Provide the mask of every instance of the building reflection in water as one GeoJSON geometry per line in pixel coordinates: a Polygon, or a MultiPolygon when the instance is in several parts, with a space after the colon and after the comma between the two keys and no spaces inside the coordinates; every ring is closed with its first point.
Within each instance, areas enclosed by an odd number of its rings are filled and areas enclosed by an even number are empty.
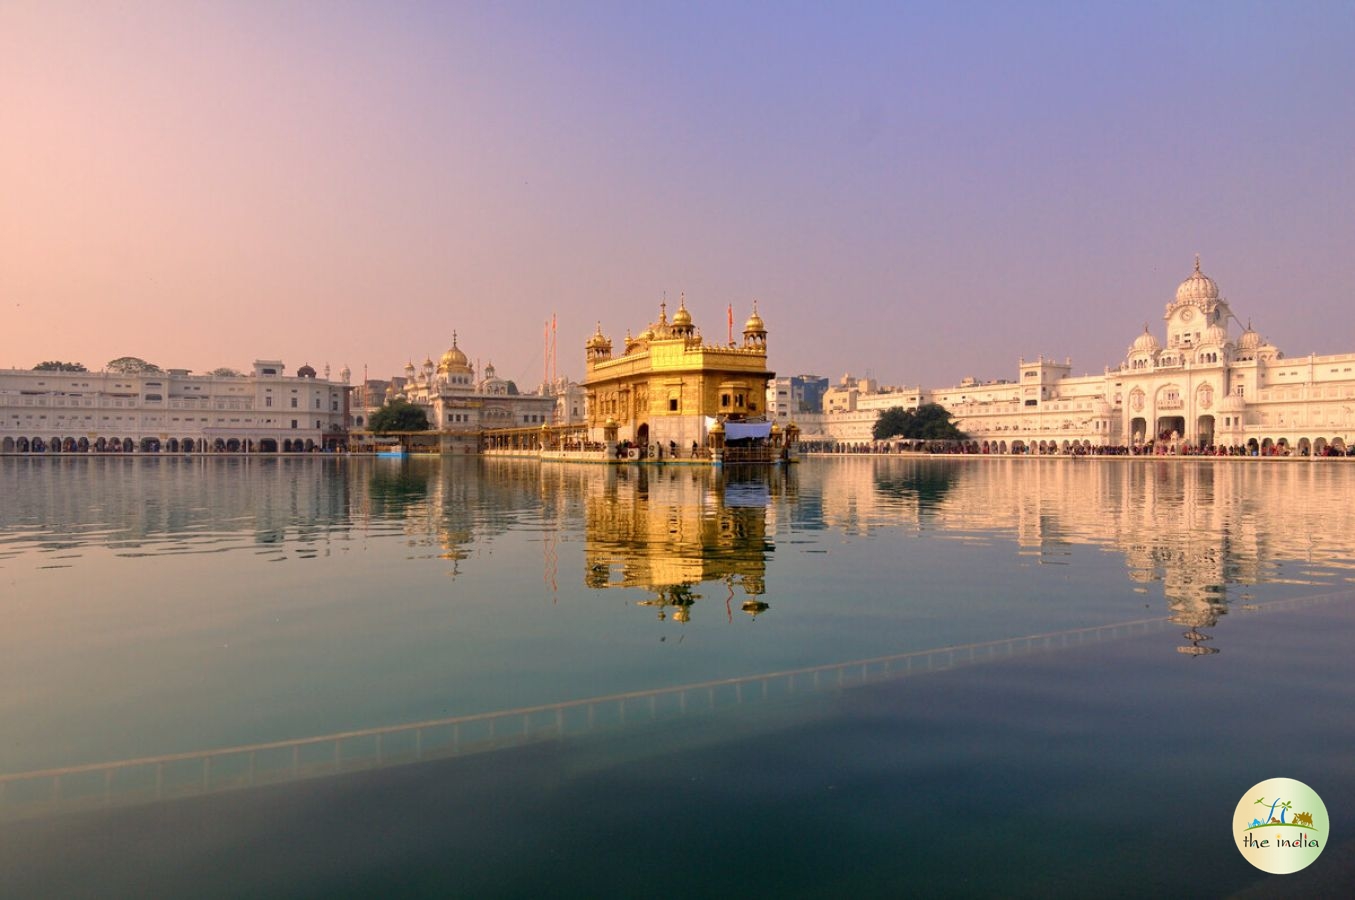
{"type": "Polygon", "coordinates": [[[28,551],[80,553],[85,545],[107,545],[123,556],[254,550],[268,558],[324,556],[372,536],[400,535],[411,558],[447,559],[449,576],[510,531],[540,543],[543,579],[553,599],[564,541],[584,544],[583,581],[588,588],[639,588],[664,619],[685,621],[705,604],[758,614],[768,609],[767,576],[774,545],[822,531],[861,536],[888,529],[972,542],[995,570],[1014,564],[1002,546],[1014,540],[1017,554],[1039,563],[1063,563],[1073,546],[1096,546],[1122,558],[1128,579],[1153,607],[1163,602],[1183,632],[1182,654],[1211,655],[1210,631],[1230,609],[1257,600],[1347,587],[1355,578],[1355,468],[1343,460],[946,459],[862,456],[810,461],[787,470],[545,464],[533,460],[439,459],[157,460],[21,460],[1,470],[0,561],[28,551]]]}
{"type": "Polygon", "coordinates": [[[1014,534],[1020,552],[1053,563],[1073,545],[1099,546],[1122,554],[1130,579],[1147,592],[1159,584],[1174,623],[1183,626],[1183,655],[1215,654],[1208,631],[1237,602],[1248,603],[1256,586],[1268,584],[1314,585],[1351,582],[1355,556],[1355,508],[1343,501],[1355,471],[1321,462],[1083,460],[956,460],[848,458],[816,467],[819,478],[803,477],[802,495],[821,488],[819,503],[825,526],[856,534],[896,525],[951,536],[1014,534]]]}
{"type": "Polygon", "coordinates": [[[698,600],[717,600],[731,617],[735,608],[754,617],[770,609],[765,586],[767,560],[773,550],[776,509],[793,503],[794,471],[686,466],[660,467],[545,464],[532,460],[415,460],[397,461],[365,471],[365,490],[355,490],[354,518],[361,522],[398,521],[414,556],[436,555],[453,563],[448,575],[457,576],[461,563],[477,549],[510,530],[538,530],[542,547],[543,579],[553,595],[558,588],[559,541],[570,540],[583,529],[585,585],[592,589],[639,588],[651,594],[637,604],[656,608],[660,619],[688,622],[698,600]]]}
{"type": "Polygon", "coordinates": [[[774,495],[780,496],[793,482],[794,474],[778,470],[729,468],[722,471],[701,467],[633,468],[595,467],[596,483],[588,493],[585,508],[585,581],[590,588],[643,588],[653,595],[638,603],[657,608],[658,618],[688,622],[696,602],[706,597],[722,601],[729,617],[735,605],[754,617],[770,608],[765,596],[766,565],[774,547],[768,522],[774,495]],[[711,590],[699,590],[703,583],[711,583],[711,590]]]}
{"type": "Polygon", "coordinates": [[[1340,463],[1167,460],[848,458],[768,471],[690,467],[543,465],[534,461],[495,460],[430,466],[417,477],[427,479],[426,501],[410,485],[373,479],[365,510],[377,517],[401,505],[411,543],[436,542],[443,557],[458,560],[497,533],[526,526],[542,528],[547,583],[555,580],[555,535],[583,532],[585,584],[592,589],[640,588],[652,595],[639,603],[655,607],[660,617],[685,623],[703,600],[757,615],[769,608],[765,579],[778,532],[836,531],[856,535],[897,528],[974,542],[1014,539],[1018,553],[1042,563],[1061,564],[1073,546],[1095,546],[1121,555],[1129,581],[1147,596],[1160,590],[1172,621],[1182,627],[1183,655],[1212,655],[1210,631],[1233,605],[1248,604],[1263,585],[1328,586],[1355,580],[1355,508],[1344,501],[1355,472],[1340,463]]]}

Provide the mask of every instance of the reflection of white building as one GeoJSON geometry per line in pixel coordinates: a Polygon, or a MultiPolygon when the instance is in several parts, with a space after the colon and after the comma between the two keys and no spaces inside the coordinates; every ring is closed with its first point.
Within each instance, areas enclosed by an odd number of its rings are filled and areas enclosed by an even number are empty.
{"type": "Polygon", "coordinates": [[[318,377],[314,368],[304,364],[293,377],[286,374],[282,361],[256,360],[251,375],[193,375],[183,369],[134,373],[0,370],[0,452],[289,452],[342,444],[346,440],[347,386],[318,377]]]}
{"type": "Polygon", "coordinates": [[[1086,447],[1181,443],[1255,449],[1259,452],[1323,453],[1329,448],[1344,450],[1355,436],[1355,353],[1288,359],[1248,324],[1243,328],[1213,280],[1201,272],[1197,258],[1195,270],[1182,282],[1164,312],[1165,342],[1147,328],[1133,340],[1122,363],[1097,375],[1072,376],[1070,360],[1021,360],[1016,380],[981,382],[970,378],[951,388],[875,390],[873,385],[848,379],[825,396],[824,415],[804,421],[806,435],[820,434],[837,441],[866,442],[880,410],[936,402],[947,408],[980,449],[998,452],[1031,450],[1065,452],[1077,445],[1086,447]]]}
{"type": "MultiPolygon", "coordinates": [[[[1289,594],[1296,585],[1309,584],[1308,594],[1326,591],[1308,578],[1355,578],[1355,505],[1342,501],[1341,465],[1272,463],[1259,465],[1244,460],[1192,461],[1108,460],[1092,464],[1069,458],[987,460],[863,454],[835,460],[831,466],[800,466],[800,503],[817,498],[819,519],[827,526],[853,535],[900,527],[965,540],[1012,539],[1017,553],[1043,563],[1060,564],[1074,546],[1101,547],[1123,558],[1127,578],[1152,595],[1161,592],[1174,623],[1196,628],[1214,624],[1232,602],[1244,601],[1256,587],[1270,584],[1289,594]]],[[[810,521],[813,514],[802,508],[796,521],[810,521]]],[[[1113,593],[1121,589],[1112,580],[1106,588],[1113,593]]]]}

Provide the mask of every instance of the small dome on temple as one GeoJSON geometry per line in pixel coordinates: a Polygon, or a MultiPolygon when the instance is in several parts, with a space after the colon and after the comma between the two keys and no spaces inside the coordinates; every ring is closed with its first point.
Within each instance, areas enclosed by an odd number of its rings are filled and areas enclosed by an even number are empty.
{"type": "Polygon", "coordinates": [[[685,296],[680,302],[679,308],[675,313],[672,320],[673,326],[684,327],[692,325],[692,319],[690,314],[685,307],[685,296]]]}
{"type": "Polygon", "coordinates": [[[754,301],[753,309],[752,313],[745,323],[744,328],[744,332],[763,332],[766,330],[764,321],[757,312],[756,301],[754,301]]]}
{"type": "Polygon", "coordinates": [[[1156,338],[1149,330],[1146,324],[1143,333],[1138,336],[1134,341],[1131,348],[1131,352],[1154,352],[1158,350],[1160,346],[1156,338]]]}

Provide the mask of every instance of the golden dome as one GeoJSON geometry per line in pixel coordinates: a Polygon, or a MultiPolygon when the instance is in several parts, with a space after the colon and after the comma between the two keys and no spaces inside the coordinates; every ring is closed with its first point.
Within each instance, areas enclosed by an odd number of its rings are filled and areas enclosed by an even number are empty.
{"type": "Polygon", "coordinates": [[[683,327],[691,326],[692,320],[690,313],[685,309],[685,296],[680,302],[680,306],[673,316],[672,323],[674,326],[683,327]]]}
{"type": "Polygon", "coordinates": [[[744,332],[765,332],[765,325],[763,320],[757,312],[756,301],[754,301],[752,313],[745,323],[744,332]]]}
{"type": "Polygon", "coordinates": [[[442,356],[438,367],[440,372],[448,372],[454,369],[460,371],[468,371],[470,367],[468,358],[464,352],[460,351],[457,345],[457,336],[454,330],[452,347],[442,356]]]}
{"type": "Polygon", "coordinates": [[[1195,260],[1195,268],[1193,273],[1179,285],[1176,294],[1176,303],[1184,302],[1217,300],[1219,296],[1217,284],[1210,278],[1202,273],[1198,253],[1195,260]]]}

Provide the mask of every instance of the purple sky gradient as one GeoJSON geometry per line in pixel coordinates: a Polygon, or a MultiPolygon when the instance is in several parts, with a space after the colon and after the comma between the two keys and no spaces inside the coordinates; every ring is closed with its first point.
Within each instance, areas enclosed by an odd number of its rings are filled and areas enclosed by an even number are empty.
{"type": "Polygon", "coordinates": [[[653,319],[665,291],[673,308],[680,293],[708,339],[723,339],[727,303],[740,324],[757,298],[778,373],[871,374],[886,383],[942,386],[966,377],[1013,378],[1018,356],[1072,356],[1077,374],[1117,363],[1146,321],[1162,336],[1161,312],[1198,253],[1237,313],[1292,356],[1355,350],[1355,4],[1341,3],[473,3],[76,3],[12,0],[0,5],[0,366],[29,367],[44,359],[79,360],[94,369],[122,354],[199,371],[270,357],[384,377],[447,349],[456,330],[463,350],[529,388],[542,378],[544,322],[558,315],[559,373],[582,377],[584,341],[598,320],[615,342],[653,319]]]}

